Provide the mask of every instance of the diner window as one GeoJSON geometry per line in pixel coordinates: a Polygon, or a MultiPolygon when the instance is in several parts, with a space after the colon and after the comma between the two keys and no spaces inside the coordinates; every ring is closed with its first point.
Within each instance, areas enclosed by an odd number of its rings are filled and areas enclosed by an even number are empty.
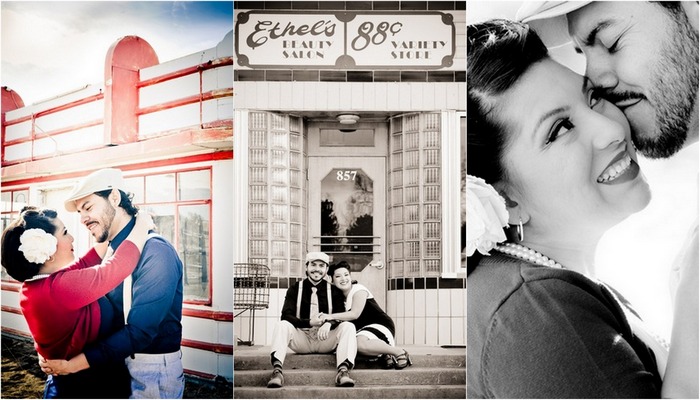
{"type": "MultiPolygon", "coordinates": [[[[18,218],[22,208],[28,205],[29,193],[29,189],[18,189],[16,190],[12,190],[2,191],[0,194],[1,207],[0,212],[0,217],[3,231],[8,227],[11,222],[18,218]]],[[[4,268],[1,268],[0,278],[5,281],[15,281],[6,272],[4,268]]]]}
{"type": "Polygon", "coordinates": [[[152,213],[159,234],[169,241],[177,250],[184,267],[183,289],[185,302],[203,304],[211,304],[211,229],[211,168],[134,176],[125,178],[128,191],[134,194],[134,203],[141,209],[152,213]]]}

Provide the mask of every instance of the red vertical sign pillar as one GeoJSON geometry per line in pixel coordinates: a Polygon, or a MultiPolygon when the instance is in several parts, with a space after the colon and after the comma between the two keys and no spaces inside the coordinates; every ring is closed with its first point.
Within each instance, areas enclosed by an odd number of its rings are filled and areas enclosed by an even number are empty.
{"type": "Polygon", "coordinates": [[[1,130],[0,139],[1,147],[0,145],[1,153],[0,158],[4,164],[5,159],[5,147],[6,113],[13,110],[24,107],[24,103],[21,97],[14,91],[6,86],[3,86],[0,90],[2,91],[1,100],[1,111],[0,124],[1,130]]]}
{"type": "Polygon", "coordinates": [[[152,47],[142,38],[135,36],[126,36],[116,41],[107,52],[105,63],[104,128],[104,144],[115,145],[138,141],[138,117],[137,112],[139,107],[138,84],[140,80],[140,69],[158,64],[159,62],[156,54],[152,47]]]}

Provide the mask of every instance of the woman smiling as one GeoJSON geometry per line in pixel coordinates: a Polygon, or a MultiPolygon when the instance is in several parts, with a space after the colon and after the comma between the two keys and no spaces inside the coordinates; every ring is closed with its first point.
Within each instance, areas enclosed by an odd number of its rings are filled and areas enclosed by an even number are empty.
{"type": "Polygon", "coordinates": [[[646,207],[650,200],[650,189],[638,165],[628,123],[622,111],[601,97],[587,80],[552,60],[538,36],[526,26],[501,19],[468,26],[467,205],[468,305],[468,398],[635,398],[660,397],[668,353],[666,345],[651,334],[628,303],[614,289],[596,279],[594,260],[596,246],[606,230],[646,207]]]}

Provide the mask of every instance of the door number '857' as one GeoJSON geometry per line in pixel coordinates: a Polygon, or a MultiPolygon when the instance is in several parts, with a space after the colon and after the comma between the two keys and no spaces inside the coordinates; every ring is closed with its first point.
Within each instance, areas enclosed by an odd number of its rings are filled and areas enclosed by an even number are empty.
{"type": "Polygon", "coordinates": [[[355,180],[357,174],[357,170],[340,170],[336,172],[336,179],[339,181],[346,181],[355,180]]]}

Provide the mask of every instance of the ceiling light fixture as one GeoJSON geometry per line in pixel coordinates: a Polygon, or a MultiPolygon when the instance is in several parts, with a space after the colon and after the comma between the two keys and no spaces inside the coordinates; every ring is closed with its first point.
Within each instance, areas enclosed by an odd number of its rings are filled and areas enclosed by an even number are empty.
{"type": "Polygon", "coordinates": [[[353,114],[338,114],[336,118],[340,124],[346,125],[350,125],[355,124],[359,121],[360,117],[359,115],[353,114]]]}

